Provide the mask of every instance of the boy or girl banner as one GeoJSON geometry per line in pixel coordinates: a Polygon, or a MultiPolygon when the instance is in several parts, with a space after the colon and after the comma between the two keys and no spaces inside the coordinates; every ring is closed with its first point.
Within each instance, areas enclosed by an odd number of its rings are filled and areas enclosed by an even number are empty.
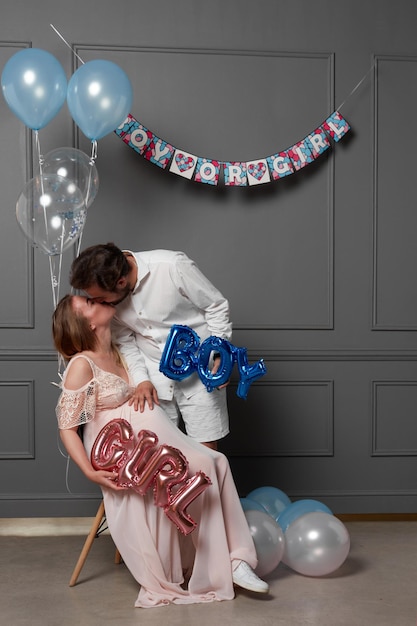
{"type": "Polygon", "coordinates": [[[286,149],[260,159],[242,162],[238,161],[224,162],[194,155],[172,145],[160,138],[129,114],[122,124],[114,131],[129,146],[150,162],[177,175],[190,180],[211,185],[218,185],[222,175],[225,186],[247,186],[263,184],[278,180],[296,172],[314,161],[331,146],[331,141],[338,142],[350,129],[349,123],[336,110],[317,128],[303,139],[286,149]]]}

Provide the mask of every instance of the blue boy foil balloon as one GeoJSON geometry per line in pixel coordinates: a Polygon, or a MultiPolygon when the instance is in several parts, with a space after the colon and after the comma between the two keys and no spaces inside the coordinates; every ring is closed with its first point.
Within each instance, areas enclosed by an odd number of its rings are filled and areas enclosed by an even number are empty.
{"type": "Polygon", "coordinates": [[[198,374],[201,380],[206,387],[208,391],[210,391],[225,384],[229,379],[232,371],[234,359],[233,355],[234,351],[234,346],[218,337],[212,336],[204,341],[201,345],[197,362],[197,368],[198,374]],[[212,372],[209,367],[210,357],[213,351],[220,355],[220,364],[216,372],[212,372]]]}
{"type": "Polygon", "coordinates": [[[1,77],[1,83],[3,94],[7,104],[12,111],[26,126],[36,131],[46,126],[55,116],[64,104],[67,93],[67,81],[65,73],[59,61],[51,54],[44,50],[36,48],[28,48],[19,51],[10,58],[4,67],[1,77]]]}
{"type": "Polygon", "coordinates": [[[239,385],[238,386],[237,395],[242,398],[246,398],[250,384],[251,384],[266,373],[266,369],[262,359],[249,366],[247,358],[247,351],[243,348],[236,348],[236,358],[240,375],[239,385]]]}
{"type": "Polygon", "coordinates": [[[175,325],[171,329],[165,345],[160,364],[160,371],[173,380],[182,380],[192,374],[196,369],[197,365],[195,353],[199,345],[199,337],[193,330],[185,326],[175,325]]]}
{"type": "Polygon", "coordinates": [[[196,371],[208,392],[227,383],[230,377],[234,363],[237,362],[240,376],[237,394],[240,398],[246,399],[249,387],[252,382],[267,372],[262,359],[252,365],[247,364],[246,348],[237,348],[226,340],[215,336],[211,336],[204,340],[200,347],[199,343],[200,339],[194,330],[186,326],[178,325],[173,325],[168,336],[160,361],[159,370],[170,379],[177,380],[182,380],[196,371]],[[211,371],[209,364],[212,351],[220,353],[220,363],[216,372],[211,371]]]}
{"type": "Polygon", "coordinates": [[[133,96],[132,88],[129,78],[121,68],[113,62],[105,60],[94,60],[86,63],[77,69],[68,82],[67,101],[68,107],[72,117],[82,131],[90,140],[95,141],[100,139],[117,128],[121,124],[128,114],[132,104],[133,96]]]}

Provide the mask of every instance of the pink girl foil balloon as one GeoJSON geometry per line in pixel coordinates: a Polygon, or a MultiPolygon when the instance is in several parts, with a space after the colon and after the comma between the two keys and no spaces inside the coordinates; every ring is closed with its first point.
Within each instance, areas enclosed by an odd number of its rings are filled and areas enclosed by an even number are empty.
{"type": "Polygon", "coordinates": [[[197,524],[188,514],[186,509],[211,483],[210,478],[200,471],[190,478],[188,474],[188,462],[181,451],[166,444],[158,445],[158,436],[151,431],[141,430],[135,438],[131,424],[123,419],[114,419],[104,426],[96,438],[91,451],[91,463],[96,470],[112,471],[117,473],[117,484],[126,488],[131,488],[141,495],[145,495],[149,489],[153,489],[155,505],[161,507],[166,515],[185,536],[196,528],[197,524]]]}

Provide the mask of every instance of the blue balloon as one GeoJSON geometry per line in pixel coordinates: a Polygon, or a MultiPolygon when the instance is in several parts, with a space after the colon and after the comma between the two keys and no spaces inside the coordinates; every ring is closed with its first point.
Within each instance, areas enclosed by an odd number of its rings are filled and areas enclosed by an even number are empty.
{"type": "Polygon", "coordinates": [[[254,500],[252,500],[248,498],[240,498],[240,502],[242,507],[244,511],[255,510],[256,510],[260,511],[264,513],[266,512],[264,507],[260,504],[254,500]]]}
{"type": "Polygon", "coordinates": [[[225,384],[229,380],[233,367],[234,362],[233,351],[233,346],[225,340],[215,336],[211,336],[204,340],[201,344],[198,357],[198,363],[197,368],[200,379],[206,387],[207,391],[211,392],[215,388],[225,384]],[[213,351],[219,353],[221,358],[220,364],[216,373],[212,373],[209,368],[209,364],[210,356],[213,351]]]}
{"type": "Polygon", "coordinates": [[[250,384],[262,376],[266,373],[266,367],[262,358],[250,366],[247,359],[247,352],[245,348],[238,348],[236,351],[236,355],[240,376],[237,392],[239,398],[246,399],[250,384]]]}
{"type": "Polygon", "coordinates": [[[35,48],[28,48],[19,51],[10,58],[4,67],[1,77],[2,91],[7,104],[16,116],[28,127],[36,131],[47,125],[60,110],[65,101],[67,92],[67,81],[65,73],[59,61],[47,51],[35,48]]]}
{"type": "Polygon", "coordinates": [[[316,500],[310,499],[304,499],[292,503],[280,513],[276,520],[281,527],[284,533],[293,521],[308,513],[317,512],[324,512],[332,515],[332,511],[324,504],[316,500]]]}
{"type": "Polygon", "coordinates": [[[196,354],[199,344],[199,337],[195,331],[187,326],[179,325],[173,325],[170,330],[160,361],[159,370],[170,379],[177,380],[183,380],[197,370],[196,354]]]}
{"type": "Polygon", "coordinates": [[[263,486],[265,487],[260,487],[254,490],[247,495],[247,498],[255,501],[262,505],[266,512],[276,520],[279,515],[287,506],[291,504],[291,500],[289,498],[284,492],[277,488],[269,486],[263,486]]]}
{"type": "Polygon", "coordinates": [[[125,72],[113,62],[105,60],[94,60],[86,63],[78,68],[69,80],[67,95],[67,103],[72,117],[81,130],[90,140],[95,141],[100,139],[117,128],[127,116],[131,107],[133,96],[131,83],[125,72]]]}

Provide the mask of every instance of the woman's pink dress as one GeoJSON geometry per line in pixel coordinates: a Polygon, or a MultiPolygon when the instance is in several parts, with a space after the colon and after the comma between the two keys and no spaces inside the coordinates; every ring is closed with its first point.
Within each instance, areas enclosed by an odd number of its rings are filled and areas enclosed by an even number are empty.
{"type": "Polygon", "coordinates": [[[189,438],[173,425],[162,409],[155,405],[152,411],[146,407],[142,414],[127,404],[133,389],[122,378],[100,369],[87,357],[80,355],[73,358],[64,374],[61,394],[57,407],[58,426],[62,429],[85,424],[83,439],[88,456],[99,432],[109,421],[121,418],[131,423],[135,435],[142,429],[150,430],[157,435],[160,443],[179,449],[188,460],[190,477],[202,470],[213,483],[188,506],[187,512],[198,525],[189,535],[182,534],[161,508],[155,505],[152,489],[142,496],[132,489],[120,491],[102,488],[107,521],[111,535],[129,571],[141,586],[135,607],[153,607],[170,603],[182,604],[234,599],[232,569],[242,559],[255,568],[257,563],[255,548],[226,457],[189,438]],[[75,358],[87,358],[94,376],[88,384],[76,391],[65,389],[65,376],[75,358]],[[188,583],[184,584],[184,573],[191,572],[188,583]]]}

